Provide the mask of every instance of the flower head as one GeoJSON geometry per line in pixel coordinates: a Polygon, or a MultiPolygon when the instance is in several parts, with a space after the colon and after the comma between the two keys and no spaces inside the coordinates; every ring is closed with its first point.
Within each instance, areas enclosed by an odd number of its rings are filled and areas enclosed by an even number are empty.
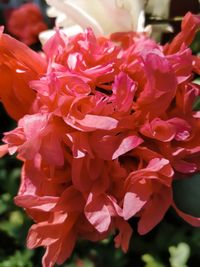
{"type": "Polygon", "coordinates": [[[7,23],[7,28],[10,33],[16,37],[21,41],[28,45],[35,44],[38,40],[38,34],[42,31],[46,30],[47,29],[47,25],[45,23],[40,10],[38,6],[36,4],[32,3],[27,3],[22,5],[18,8],[13,11],[9,17],[7,23]]]}
{"type": "Polygon", "coordinates": [[[194,226],[200,226],[200,219],[183,213],[174,204],[172,192],[172,183],[178,173],[193,173],[200,169],[200,152],[199,139],[200,119],[198,111],[192,110],[195,100],[200,94],[200,87],[192,82],[193,74],[200,71],[197,58],[193,56],[188,46],[192,41],[187,30],[189,24],[193,36],[200,24],[200,18],[188,13],[184,19],[181,33],[169,44],[163,47],[150,39],[143,33],[116,33],[108,37],[96,37],[91,29],[72,37],[67,37],[58,31],[43,47],[44,55],[37,54],[6,35],[2,34],[0,42],[1,55],[0,70],[5,75],[1,82],[8,89],[9,97],[5,90],[0,91],[2,101],[6,109],[19,122],[15,130],[6,133],[3,140],[7,144],[0,148],[2,155],[8,150],[11,155],[16,152],[23,165],[21,187],[15,200],[17,205],[23,207],[35,223],[30,229],[28,237],[28,248],[43,246],[47,249],[43,259],[43,266],[48,267],[63,263],[71,254],[78,238],[83,238],[94,241],[102,240],[111,233],[119,232],[115,238],[115,245],[127,251],[132,230],[127,220],[133,217],[139,217],[138,233],[145,234],[161,221],[169,207],[173,206],[179,215],[194,226]],[[12,110],[9,99],[12,94],[12,110]],[[13,82],[8,82],[8,74],[13,82]]]}

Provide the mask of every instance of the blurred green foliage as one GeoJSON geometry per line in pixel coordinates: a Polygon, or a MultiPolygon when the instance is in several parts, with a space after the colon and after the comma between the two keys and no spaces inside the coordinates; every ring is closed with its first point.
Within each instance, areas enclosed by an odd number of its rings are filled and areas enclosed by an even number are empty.
{"type": "Polygon", "coordinates": [[[179,243],[177,247],[173,246],[169,247],[170,259],[169,259],[171,266],[172,267],[188,267],[187,262],[189,258],[190,254],[190,247],[185,243],[179,243]]]}

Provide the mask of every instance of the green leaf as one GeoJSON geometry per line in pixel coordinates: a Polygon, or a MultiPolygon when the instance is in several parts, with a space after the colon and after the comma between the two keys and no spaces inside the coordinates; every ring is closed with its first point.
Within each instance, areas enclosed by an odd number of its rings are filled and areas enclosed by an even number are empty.
{"type": "MultiPolygon", "coordinates": [[[[200,96],[198,96],[195,101],[193,105],[193,110],[195,111],[199,111],[200,109],[200,96]]],[[[198,81],[200,85],[200,78],[198,81]]]]}
{"type": "Polygon", "coordinates": [[[190,247],[185,243],[179,243],[177,247],[173,246],[169,247],[170,259],[169,259],[171,266],[172,267],[188,267],[188,265],[186,264],[189,258],[190,254],[190,247]]]}
{"type": "Polygon", "coordinates": [[[173,183],[173,193],[175,202],[180,209],[189,214],[198,217],[200,217],[200,189],[199,191],[200,185],[200,175],[199,173],[192,176],[189,176],[183,179],[176,179],[173,183]]]}
{"type": "Polygon", "coordinates": [[[200,77],[196,78],[194,81],[193,79],[193,83],[200,85],[200,77]]]}
{"type": "Polygon", "coordinates": [[[191,46],[193,53],[193,54],[197,54],[198,56],[200,49],[200,32],[199,30],[196,34],[196,35],[193,41],[191,46]]]}
{"type": "Polygon", "coordinates": [[[6,213],[7,211],[8,209],[9,211],[9,207],[11,200],[11,195],[9,193],[5,193],[1,195],[0,200],[0,215],[6,213]]]}
{"type": "Polygon", "coordinates": [[[16,251],[16,253],[12,256],[8,257],[7,259],[0,263],[0,267],[33,267],[33,266],[30,260],[33,255],[33,251],[27,250],[23,250],[25,251],[16,251]]]}
{"type": "Polygon", "coordinates": [[[11,224],[18,226],[22,226],[23,222],[24,222],[24,218],[22,212],[21,212],[17,210],[18,211],[12,211],[10,214],[9,220],[11,224]]]}
{"type": "Polygon", "coordinates": [[[144,267],[166,267],[151,255],[149,254],[145,254],[142,256],[142,260],[146,263],[144,267]]]}
{"type": "Polygon", "coordinates": [[[13,211],[9,213],[9,220],[4,220],[0,221],[0,230],[4,232],[9,236],[17,240],[19,239],[19,237],[21,234],[22,227],[24,223],[24,219],[23,214],[21,211],[13,211]]]}

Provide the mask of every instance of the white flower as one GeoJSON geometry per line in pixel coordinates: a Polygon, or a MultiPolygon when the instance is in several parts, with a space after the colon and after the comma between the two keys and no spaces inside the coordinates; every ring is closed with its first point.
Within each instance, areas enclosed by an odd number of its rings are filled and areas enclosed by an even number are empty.
{"type": "MultiPolygon", "coordinates": [[[[48,15],[52,17],[56,17],[56,25],[63,28],[63,29],[68,36],[73,35],[84,30],[86,27],[91,27],[97,36],[102,35],[107,35],[113,32],[120,31],[144,31],[144,6],[145,0],[46,0],[47,4],[51,7],[48,11],[48,15]]],[[[40,39],[42,43],[48,39],[49,35],[53,34],[52,30],[51,32],[44,32],[40,34],[40,39]]]]}

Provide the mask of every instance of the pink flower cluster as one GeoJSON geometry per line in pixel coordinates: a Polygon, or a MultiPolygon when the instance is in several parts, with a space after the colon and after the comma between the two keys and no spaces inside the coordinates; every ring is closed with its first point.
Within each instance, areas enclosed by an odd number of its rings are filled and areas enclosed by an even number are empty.
{"type": "Polygon", "coordinates": [[[22,5],[14,10],[13,10],[11,14],[7,20],[7,30],[21,41],[28,45],[31,45],[37,42],[38,42],[38,34],[42,31],[46,30],[47,26],[44,20],[40,9],[36,4],[32,3],[26,3],[22,5]]]}
{"type": "Polygon", "coordinates": [[[90,29],[69,39],[58,32],[44,46],[44,54],[37,54],[21,43],[4,34],[0,38],[0,70],[1,74],[0,85],[0,97],[8,113],[18,121],[18,126],[12,131],[6,133],[3,140],[6,144],[1,147],[1,156],[7,151],[11,154],[17,153],[17,157],[23,162],[21,187],[15,200],[16,204],[24,208],[27,213],[35,222],[28,233],[28,248],[43,246],[47,249],[43,259],[43,267],[49,267],[63,263],[71,254],[76,242],[80,238],[97,241],[117,232],[115,239],[115,246],[127,251],[132,230],[127,220],[133,217],[138,217],[138,233],[145,234],[161,221],[169,207],[173,206],[179,215],[194,226],[200,226],[200,219],[184,213],[177,208],[173,200],[172,183],[178,173],[191,174],[200,169],[200,145],[199,141],[200,123],[200,111],[192,111],[195,100],[200,94],[200,87],[192,82],[195,73],[200,73],[200,59],[193,55],[189,47],[200,24],[200,17],[188,13],[184,18],[181,31],[171,43],[163,47],[141,33],[115,33],[108,38],[104,37],[96,38],[90,29]]]}

